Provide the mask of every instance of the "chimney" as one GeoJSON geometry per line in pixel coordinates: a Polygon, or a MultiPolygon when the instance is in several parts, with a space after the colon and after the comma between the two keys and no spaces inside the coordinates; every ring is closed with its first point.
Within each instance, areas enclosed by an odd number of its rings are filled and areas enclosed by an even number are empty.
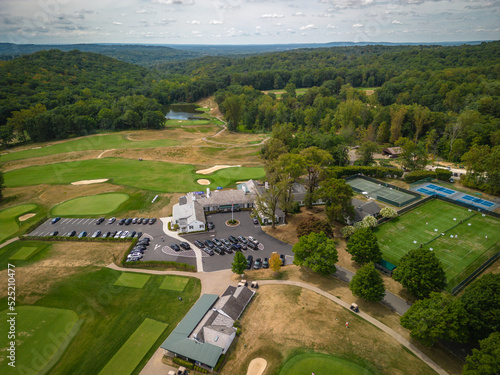
{"type": "Polygon", "coordinates": [[[207,187],[206,191],[206,195],[208,199],[210,196],[210,188],[207,187]]]}

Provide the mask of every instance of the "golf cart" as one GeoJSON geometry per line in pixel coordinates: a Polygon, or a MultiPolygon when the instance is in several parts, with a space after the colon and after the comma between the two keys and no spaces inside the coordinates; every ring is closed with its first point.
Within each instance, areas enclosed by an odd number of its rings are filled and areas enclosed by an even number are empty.
{"type": "Polygon", "coordinates": [[[359,312],[359,308],[357,304],[356,303],[352,303],[350,307],[351,310],[357,313],[359,312]]]}

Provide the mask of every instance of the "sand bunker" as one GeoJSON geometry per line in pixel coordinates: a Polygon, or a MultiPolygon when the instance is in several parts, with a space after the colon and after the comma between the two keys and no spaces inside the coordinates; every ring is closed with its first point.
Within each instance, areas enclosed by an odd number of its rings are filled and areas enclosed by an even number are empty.
{"type": "Polygon", "coordinates": [[[73,185],[87,185],[91,184],[102,183],[108,181],[108,179],[96,179],[92,180],[83,180],[70,183],[73,185]]]}
{"type": "Polygon", "coordinates": [[[233,167],[241,167],[241,165],[216,165],[216,166],[206,169],[196,171],[197,174],[209,174],[214,172],[218,170],[233,167]]]}
{"type": "Polygon", "coordinates": [[[247,375],[262,375],[267,365],[267,361],[265,359],[261,358],[254,358],[250,363],[247,371],[247,375]]]}
{"type": "Polygon", "coordinates": [[[35,214],[37,213],[28,213],[23,215],[18,218],[20,222],[21,221],[25,221],[37,215],[35,214]]]}
{"type": "Polygon", "coordinates": [[[199,179],[197,180],[198,184],[203,185],[210,185],[211,182],[209,180],[205,179],[199,179]]]}

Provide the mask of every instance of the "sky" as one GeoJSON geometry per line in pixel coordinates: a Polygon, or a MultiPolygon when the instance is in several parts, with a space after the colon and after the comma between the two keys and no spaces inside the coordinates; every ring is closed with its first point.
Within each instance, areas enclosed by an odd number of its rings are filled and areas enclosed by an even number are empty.
{"type": "Polygon", "coordinates": [[[273,44],[347,42],[393,42],[397,43],[496,40],[500,39],[500,0],[399,0],[395,1],[375,0],[84,0],[0,0],[0,42],[28,44],[115,43],[173,44],[273,44]]]}

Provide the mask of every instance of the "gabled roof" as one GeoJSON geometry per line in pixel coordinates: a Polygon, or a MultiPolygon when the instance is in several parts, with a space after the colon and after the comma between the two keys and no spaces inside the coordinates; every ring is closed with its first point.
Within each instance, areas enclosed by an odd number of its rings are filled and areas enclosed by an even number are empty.
{"type": "Polygon", "coordinates": [[[255,292],[246,287],[229,287],[224,294],[216,304],[215,309],[219,310],[234,320],[238,319],[253,296],[255,292]]]}
{"type": "Polygon", "coordinates": [[[376,203],[372,201],[368,202],[363,201],[353,198],[351,202],[354,207],[355,216],[354,219],[355,222],[361,221],[364,217],[371,215],[375,215],[379,213],[381,209],[376,203]]]}

